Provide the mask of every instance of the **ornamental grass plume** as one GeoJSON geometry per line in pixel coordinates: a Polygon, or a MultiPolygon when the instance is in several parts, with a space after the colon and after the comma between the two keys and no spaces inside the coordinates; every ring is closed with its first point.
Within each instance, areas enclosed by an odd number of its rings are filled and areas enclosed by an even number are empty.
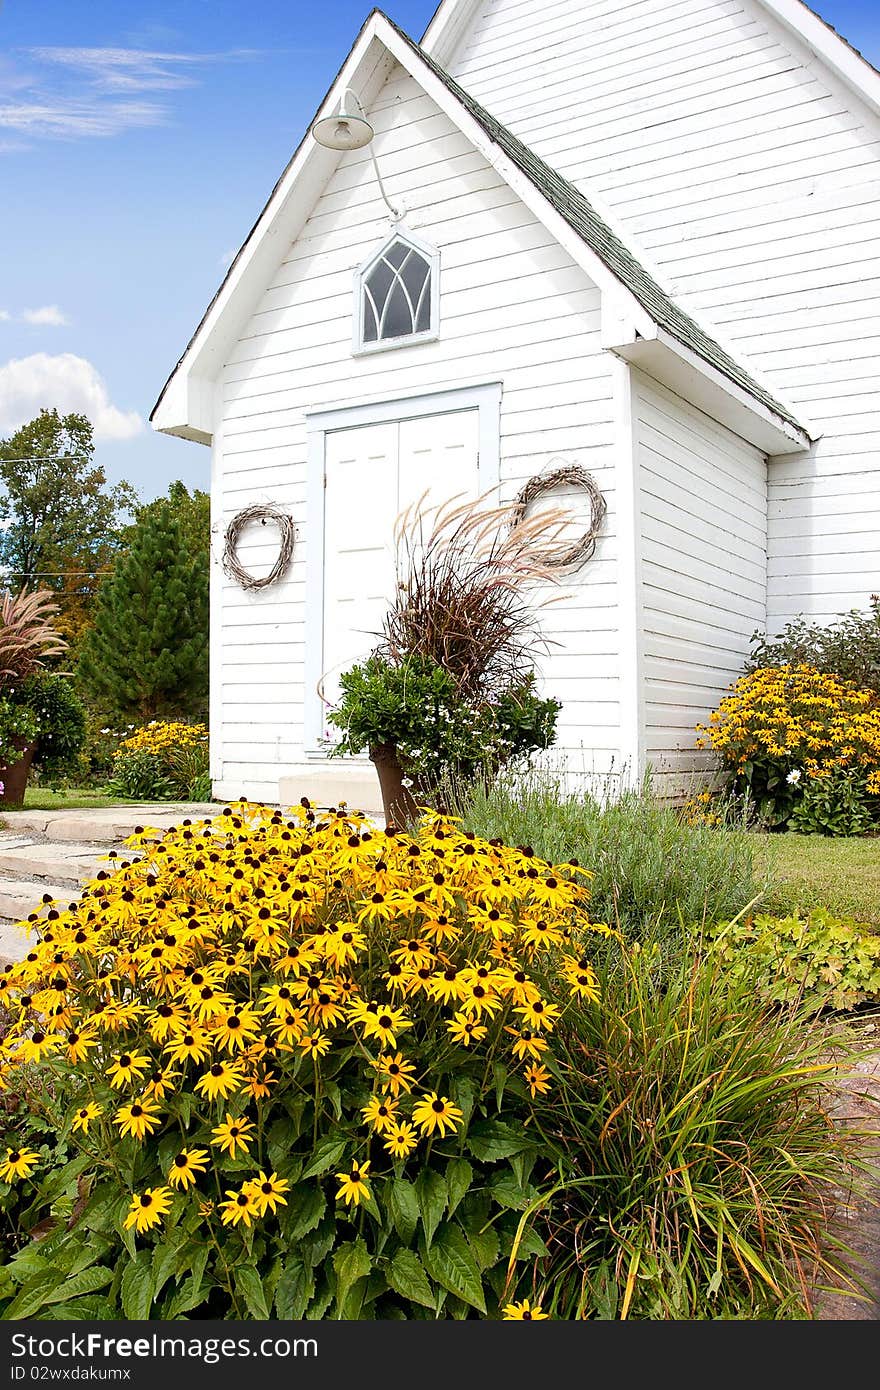
{"type": "Polygon", "coordinates": [[[535,586],[556,584],[560,576],[552,564],[554,552],[566,549],[561,539],[568,518],[561,508],[540,512],[514,525],[515,507],[486,507],[486,498],[425,509],[425,495],[396,522],[397,587],[377,652],[397,666],[413,656],[423,657],[450,674],[462,698],[480,697],[519,685],[533,669],[533,654],[539,641],[536,616],[549,597],[536,597],[535,586]]]}
{"type": "Polygon", "coordinates": [[[0,685],[12,685],[20,682],[37,670],[42,668],[47,659],[61,654],[68,649],[66,644],[52,621],[60,611],[53,595],[48,589],[37,589],[31,591],[23,590],[16,596],[5,594],[0,602],[0,685]]]}

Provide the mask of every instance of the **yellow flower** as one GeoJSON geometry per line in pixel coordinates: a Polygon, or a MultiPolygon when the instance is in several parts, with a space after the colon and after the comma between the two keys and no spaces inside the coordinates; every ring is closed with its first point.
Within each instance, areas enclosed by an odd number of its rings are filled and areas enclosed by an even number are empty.
{"type": "Polygon", "coordinates": [[[389,1092],[396,1098],[402,1091],[409,1093],[413,1088],[413,1082],[415,1074],[415,1067],[399,1052],[393,1057],[383,1057],[371,1064],[378,1071],[380,1086],[383,1092],[389,1092]]]}
{"type": "Polygon", "coordinates": [[[467,1048],[471,1042],[478,1042],[484,1039],[487,1033],[486,1026],[469,1017],[465,1012],[461,1011],[454,1015],[453,1019],[447,1022],[446,1026],[455,1041],[467,1048]]]}
{"type": "Polygon", "coordinates": [[[393,1128],[396,1122],[396,1113],[398,1109],[398,1102],[384,1098],[373,1096],[367,1106],[362,1109],[364,1119],[376,1132],[381,1134],[393,1128]]]}
{"type": "Polygon", "coordinates": [[[6,1182],[29,1178],[32,1172],[41,1160],[38,1152],[26,1148],[14,1149],[7,1147],[5,1160],[0,1164],[0,1178],[6,1182]]]}
{"type": "Polygon", "coordinates": [[[219,1097],[224,1099],[244,1088],[244,1070],[239,1062],[232,1063],[224,1061],[216,1061],[195,1085],[195,1090],[206,1096],[208,1100],[213,1101],[219,1097]]]}
{"type": "Polygon", "coordinates": [[[527,1298],[517,1302],[512,1302],[504,1307],[503,1311],[502,1320],[549,1320],[549,1314],[543,1312],[539,1302],[531,1303],[527,1298]]]}
{"type": "Polygon", "coordinates": [[[138,1140],[142,1140],[160,1126],[161,1120],[153,1101],[146,1096],[119,1109],[114,1117],[114,1123],[119,1126],[122,1136],[131,1136],[138,1140]]]}
{"type": "Polygon", "coordinates": [[[236,1119],[227,1113],[226,1120],[212,1129],[212,1144],[229,1153],[230,1157],[234,1159],[239,1148],[243,1154],[247,1154],[253,1137],[251,1132],[254,1128],[253,1122],[244,1117],[236,1119]]]}
{"type": "Polygon", "coordinates": [[[250,1192],[255,1202],[257,1215],[262,1216],[268,1209],[274,1214],[278,1205],[288,1205],[284,1194],[291,1188],[288,1180],[280,1178],[274,1170],[268,1177],[265,1172],[261,1171],[256,1178],[245,1184],[245,1188],[250,1192]]]}
{"type": "Polygon", "coordinates": [[[125,1230],[134,1226],[138,1234],[142,1234],[161,1223],[162,1217],[169,1211],[172,1197],[170,1189],[166,1187],[146,1188],[142,1194],[133,1196],[129,1211],[123,1223],[125,1230]]]}
{"type": "Polygon", "coordinates": [[[369,1201],[370,1193],[366,1179],[370,1166],[370,1162],[358,1163],[353,1161],[348,1172],[337,1172],[336,1176],[340,1183],[336,1196],[336,1200],[343,1200],[348,1205],[353,1204],[357,1206],[362,1198],[369,1201]]]}
{"type": "Polygon", "coordinates": [[[550,1074],[545,1067],[536,1063],[532,1063],[524,1069],[524,1077],[533,1098],[538,1094],[544,1094],[550,1090],[550,1074]]]}
{"type": "Polygon", "coordinates": [[[384,1147],[393,1159],[405,1158],[417,1147],[418,1137],[414,1126],[406,1122],[400,1122],[392,1125],[385,1135],[384,1142],[384,1147]]]}
{"type": "Polygon", "coordinates": [[[197,1177],[204,1173],[207,1165],[208,1153],[205,1149],[187,1149],[183,1148],[177,1155],[171,1165],[168,1175],[168,1181],[172,1186],[181,1188],[185,1190],[196,1183],[197,1177]]]}
{"type": "Polygon", "coordinates": [[[445,1137],[446,1131],[454,1132],[463,1117],[462,1111],[447,1097],[440,1097],[436,1092],[430,1091],[413,1108],[413,1120],[421,1129],[423,1134],[432,1135],[435,1130],[439,1130],[441,1137],[445,1137]]]}
{"type": "Polygon", "coordinates": [[[87,1133],[91,1122],[103,1113],[102,1107],[94,1102],[90,1102],[76,1111],[72,1123],[72,1130],[87,1133]]]}
{"type": "Polygon", "coordinates": [[[238,1191],[227,1189],[227,1200],[220,1204],[223,1224],[236,1226],[243,1223],[246,1227],[250,1227],[255,1216],[259,1215],[256,1199],[247,1184],[238,1191]]]}

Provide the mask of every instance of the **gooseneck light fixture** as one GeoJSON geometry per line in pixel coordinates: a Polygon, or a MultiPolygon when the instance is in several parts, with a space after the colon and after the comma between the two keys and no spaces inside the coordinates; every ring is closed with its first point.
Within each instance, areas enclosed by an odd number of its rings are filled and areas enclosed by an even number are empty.
{"type": "Polygon", "coordinates": [[[404,210],[391,202],[386,192],[372,145],[375,133],[367,118],[363,107],[357,95],[349,86],[343,92],[338,113],[323,118],[315,122],[311,129],[311,133],[316,142],[326,148],[342,152],[368,147],[377,181],[381,195],[394,221],[402,219],[404,210]]]}

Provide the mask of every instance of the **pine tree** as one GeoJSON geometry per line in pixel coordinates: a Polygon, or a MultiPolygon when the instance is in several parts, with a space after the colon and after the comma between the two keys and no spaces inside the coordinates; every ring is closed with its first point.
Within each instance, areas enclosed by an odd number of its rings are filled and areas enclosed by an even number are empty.
{"type": "Polygon", "coordinates": [[[113,575],[104,582],[98,594],[94,624],[84,640],[80,661],[81,679],[101,706],[114,714],[143,719],[169,714],[200,713],[207,704],[208,656],[208,565],[205,551],[188,552],[171,504],[146,508],[130,534],[130,549],[117,561],[113,575]]]}

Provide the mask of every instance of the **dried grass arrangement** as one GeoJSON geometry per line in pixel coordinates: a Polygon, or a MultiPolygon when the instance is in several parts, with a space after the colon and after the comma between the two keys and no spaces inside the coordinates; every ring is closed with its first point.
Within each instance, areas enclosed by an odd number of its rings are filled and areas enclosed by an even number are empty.
{"type": "Polygon", "coordinates": [[[37,589],[30,592],[23,590],[17,595],[6,594],[0,602],[0,684],[13,685],[22,681],[42,667],[46,659],[62,654],[67,648],[67,644],[53,625],[53,621],[59,610],[53,594],[47,589],[37,589]]]}

